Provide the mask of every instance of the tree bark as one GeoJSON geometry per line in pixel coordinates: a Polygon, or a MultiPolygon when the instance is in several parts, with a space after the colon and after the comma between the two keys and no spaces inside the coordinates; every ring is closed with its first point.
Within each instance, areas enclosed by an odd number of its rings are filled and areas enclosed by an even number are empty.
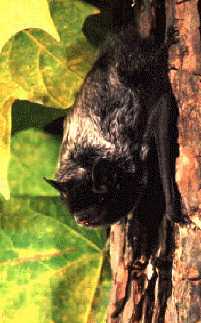
{"type": "MultiPolygon", "coordinates": [[[[110,246],[111,264],[113,281],[108,312],[108,323],[158,322],[177,323],[188,323],[201,322],[201,187],[200,183],[201,171],[200,165],[201,153],[201,108],[200,104],[201,86],[201,54],[200,31],[201,1],[193,0],[173,1],[175,0],[157,1],[148,0],[135,7],[139,29],[143,35],[147,36],[152,28],[163,30],[172,25],[177,27],[180,38],[178,43],[171,47],[169,54],[169,64],[170,68],[169,77],[179,109],[179,120],[178,124],[180,153],[176,163],[176,179],[185,209],[192,222],[190,225],[170,224],[164,217],[160,223],[162,209],[158,204],[158,183],[153,184],[152,193],[156,187],[155,205],[150,204],[148,213],[142,217],[129,214],[127,219],[122,224],[116,224],[111,227],[110,240],[110,246]],[[155,223],[150,219],[156,219],[155,223]],[[165,18],[165,26],[163,22],[165,18]]],[[[149,203],[149,198],[144,203],[149,203]]]]}

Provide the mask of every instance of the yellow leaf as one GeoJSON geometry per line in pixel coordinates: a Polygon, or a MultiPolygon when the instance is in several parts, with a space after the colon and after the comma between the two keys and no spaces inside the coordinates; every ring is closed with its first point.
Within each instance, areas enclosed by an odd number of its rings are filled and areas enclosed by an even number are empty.
{"type": "Polygon", "coordinates": [[[1,0],[0,3],[0,51],[6,42],[14,35],[18,32],[24,29],[31,28],[37,28],[42,29],[47,32],[57,40],[59,40],[59,36],[52,20],[50,14],[47,1],[45,0],[1,0]]]}

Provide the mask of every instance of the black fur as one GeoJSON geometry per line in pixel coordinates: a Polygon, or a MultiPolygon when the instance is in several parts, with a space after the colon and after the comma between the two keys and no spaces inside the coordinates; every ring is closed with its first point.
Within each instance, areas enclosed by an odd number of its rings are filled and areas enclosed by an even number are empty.
{"type": "Polygon", "coordinates": [[[77,222],[89,226],[93,226],[114,223],[131,210],[136,210],[143,201],[143,197],[150,179],[151,157],[152,152],[157,152],[159,171],[165,199],[165,213],[168,218],[174,221],[181,221],[182,219],[176,205],[174,174],[174,159],[172,155],[172,146],[175,139],[171,128],[175,114],[174,107],[175,103],[167,75],[167,44],[159,45],[155,43],[153,39],[141,39],[134,31],[132,27],[128,26],[116,35],[111,35],[107,40],[101,54],[88,74],[75,102],[74,107],[65,119],[63,140],[56,180],[52,185],[60,190],[62,198],[76,218],[77,222]]]}

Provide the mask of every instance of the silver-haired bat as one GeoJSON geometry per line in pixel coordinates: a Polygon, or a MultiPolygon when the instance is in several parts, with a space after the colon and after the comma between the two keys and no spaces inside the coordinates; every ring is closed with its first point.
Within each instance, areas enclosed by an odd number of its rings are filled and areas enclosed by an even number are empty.
{"type": "Polygon", "coordinates": [[[80,91],[76,98],[73,108],[65,119],[63,139],[60,155],[59,165],[56,176],[56,180],[48,180],[48,182],[61,192],[61,196],[78,223],[91,227],[106,224],[112,224],[132,210],[136,210],[142,202],[150,179],[149,172],[152,166],[150,157],[153,151],[157,154],[158,166],[165,202],[165,216],[169,219],[176,222],[186,222],[177,208],[173,167],[172,146],[172,121],[174,114],[174,100],[168,78],[167,57],[168,44],[158,45],[152,38],[142,39],[135,33],[132,27],[128,26],[116,34],[109,36],[98,58],[90,71],[87,75],[80,91]]]}

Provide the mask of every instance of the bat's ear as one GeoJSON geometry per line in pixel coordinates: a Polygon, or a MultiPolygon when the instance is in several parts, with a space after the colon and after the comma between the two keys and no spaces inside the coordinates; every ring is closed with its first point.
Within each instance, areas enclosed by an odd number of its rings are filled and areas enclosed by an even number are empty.
{"type": "Polygon", "coordinates": [[[60,182],[56,180],[48,179],[45,177],[44,176],[44,180],[54,188],[60,192],[66,192],[67,190],[67,188],[64,182],[60,182]]]}
{"type": "Polygon", "coordinates": [[[107,192],[114,186],[116,178],[115,169],[114,165],[106,158],[98,158],[94,163],[92,171],[93,189],[95,192],[100,193],[105,193],[107,192]]]}

